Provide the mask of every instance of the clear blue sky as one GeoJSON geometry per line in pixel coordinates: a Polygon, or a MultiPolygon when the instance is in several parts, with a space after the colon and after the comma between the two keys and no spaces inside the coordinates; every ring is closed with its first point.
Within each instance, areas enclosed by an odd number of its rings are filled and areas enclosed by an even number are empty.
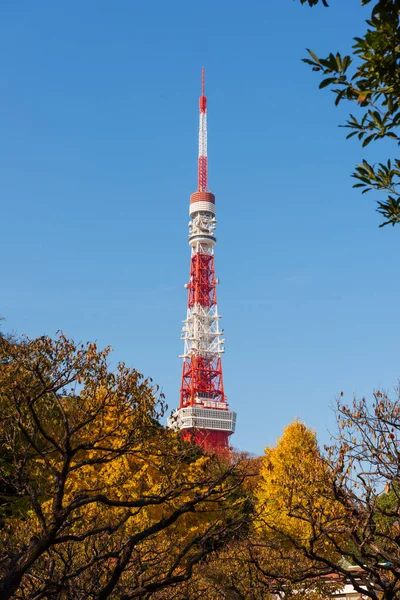
{"type": "Polygon", "coordinates": [[[370,394],[374,388],[394,389],[399,373],[399,227],[379,229],[373,198],[352,190],[351,169],[360,158],[383,159],[394,149],[382,145],[363,152],[354,140],[346,141],[339,125],[350,107],[334,108],[330,91],[317,91],[318,77],[301,62],[306,46],[322,54],[331,50],[348,50],[352,36],[361,33],[368,9],[360,8],[358,0],[331,0],[331,8],[301,6],[293,0],[215,2],[108,0],[18,2],[2,0],[0,7],[0,142],[1,248],[0,312],[6,319],[6,330],[35,336],[61,329],[78,340],[95,340],[115,348],[113,361],[123,360],[159,383],[171,408],[177,405],[180,382],[181,320],[185,317],[189,256],[187,232],[189,194],[196,189],[198,107],[201,67],[205,65],[209,115],[210,188],[217,196],[218,242],[216,249],[219,301],[226,341],[223,372],[230,406],[239,413],[234,445],[259,454],[280,435],[282,428],[296,416],[317,429],[321,441],[326,442],[334,420],[330,405],[342,389],[350,402],[353,393],[370,394]]]}

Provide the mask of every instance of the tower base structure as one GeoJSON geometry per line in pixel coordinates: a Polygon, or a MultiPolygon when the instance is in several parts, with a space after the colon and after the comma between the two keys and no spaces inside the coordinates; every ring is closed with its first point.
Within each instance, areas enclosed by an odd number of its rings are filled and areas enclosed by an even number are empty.
{"type": "Polygon", "coordinates": [[[193,442],[207,450],[224,450],[229,448],[229,436],[235,431],[236,419],[236,413],[228,409],[227,405],[224,403],[203,400],[200,406],[189,406],[175,410],[168,419],[168,427],[176,430],[180,430],[181,436],[184,440],[193,442]]]}

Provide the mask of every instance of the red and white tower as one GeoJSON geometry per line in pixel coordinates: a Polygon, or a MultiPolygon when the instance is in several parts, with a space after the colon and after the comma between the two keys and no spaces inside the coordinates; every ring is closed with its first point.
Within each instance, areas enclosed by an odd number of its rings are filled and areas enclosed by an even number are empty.
{"type": "Polygon", "coordinates": [[[221,355],[224,351],[224,342],[219,325],[220,316],[217,307],[216,285],[220,282],[215,278],[214,259],[215,233],[216,223],[215,196],[208,189],[207,122],[207,99],[204,93],[204,67],[202,73],[202,94],[200,98],[199,154],[198,161],[198,190],[190,196],[189,244],[191,249],[190,281],[185,286],[188,290],[188,306],[181,337],[184,341],[182,376],[179,407],[168,420],[168,426],[181,430],[183,436],[210,450],[222,450],[229,447],[228,439],[235,429],[236,413],[230,410],[224,392],[221,355]]]}

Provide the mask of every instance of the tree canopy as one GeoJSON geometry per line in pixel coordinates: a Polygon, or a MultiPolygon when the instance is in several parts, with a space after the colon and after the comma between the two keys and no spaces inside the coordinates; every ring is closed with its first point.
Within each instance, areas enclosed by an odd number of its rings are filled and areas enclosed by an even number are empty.
{"type": "Polygon", "coordinates": [[[120,363],[114,373],[108,367],[109,349],[100,351],[95,344],[79,345],[61,335],[55,340],[46,337],[18,342],[3,340],[0,345],[0,529],[0,598],[59,598],[90,599],[143,597],[190,578],[195,565],[240,530],[245,519],[243,509],[244,501],[239,489],[245,473],[244,463],[203,454],[197,447],[182,442],[179,436],[161,426],[158,421],[165,409],[164,401],[153,386],[136,371],[120,363]]]}
{"type": "MultiPolygon", "coordinates": [[[[268,533],[275,532],[314,543],[312,528],[309,523],[315,518],[321,521],[329,521],[335,513],[335,507],[329,492],[330,468],[320,453],[315,432],[308,428],[301,422],[296,420],[285,428],[283,435],[278,439],[276,447],[266,447],[261,473],[260,484],[257,493],[259,510],[258,517],[261,530],[265,528],[268,533]]],[[[326,549],[324,543],[322,549],[326,549]]]]}
{"type": "Polygon", "coordinates": [[[381,392],[375,392],[373,404],[361,399],[348,406],[338,401],[337,408],[338,433],[334,444],[321,455],[314,433],[298,422],[289,425],[274,448],[267,448],[261,473],[262,478],[258,493],[258,510],[256,518],[264,544],[269,548],[274,548],[278,539],[282,562],[292,562],[294,567],[286,572],[286,577],[293,583],[299,582],[302,569],[306,580],[317,575],[319,566],[319,578],[333,574],[343,581],[349,581],[360,594],[374,600],[392,600],[400,595],[400,531],[399,527],[400,505],[399,441],[400,437],[400,400],[398,396],[393,400],[381,392]]]}
{"type": "Polygon", "coordinates": [[[267,448],[261,460],[238,453],[220,456],[204,453],[158,423],[166,404],[151,381],[121,363],[113,372],[109,366],[109,349],[99,350],[95,344],[78,345],[61,335],[55,339],[17,340],[4,336],[0,341],[0,593],[1,599],[114,599],[153,598],[159,600],[207,597],[211,600],[249,598],[259,600],[283,594],[286,599],[305,594],[312,600],[320,600],[347,581],[371,600],[392,600],[400,595],[400,476],[399,471],[400,401],[377,391],[372,406],[363,399],[350,406],[337,402],[338,433],[332,446],[321,452],[315,433],[297,420],[288,426],[275,446],[267,448]]]}

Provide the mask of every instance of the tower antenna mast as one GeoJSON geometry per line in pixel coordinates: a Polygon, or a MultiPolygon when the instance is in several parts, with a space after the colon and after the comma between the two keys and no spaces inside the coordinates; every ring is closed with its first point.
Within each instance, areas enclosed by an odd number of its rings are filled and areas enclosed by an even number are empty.
{"type": "Polygon", "coordinates": [[[207,99],[204,92],[205,88],[205,71],[203,66],[202,71],[202,94],[199,100],[200,115],[199,124],[199,144],[198,167],[198,192],[206,192],[208,187],[208,167],[207,144],[207,99]]]}

